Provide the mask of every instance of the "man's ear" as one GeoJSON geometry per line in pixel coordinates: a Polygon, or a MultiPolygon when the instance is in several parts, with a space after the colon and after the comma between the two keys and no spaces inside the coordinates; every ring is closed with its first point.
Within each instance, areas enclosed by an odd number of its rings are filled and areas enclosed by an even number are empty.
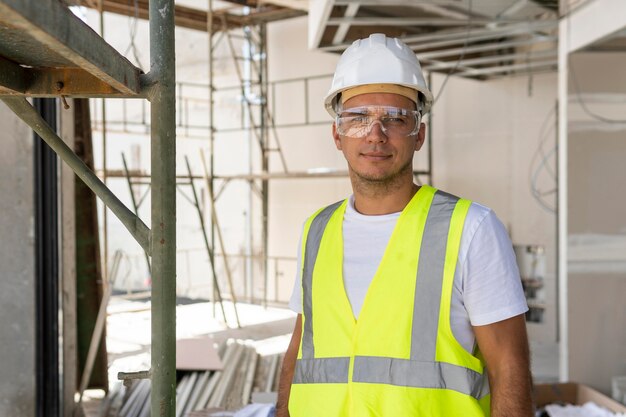
{"type": "Polygon", "coordinates": [[[417,138],[415,148],[415,152],[419,151],[422,147],[425,141],[426,133],[426,127],[424,123],[421,123],[420,128],[417,134],[417,138]]]}
{"type": "Polygon", "coordinates": [[[338,150],[342,150],[340,138],[338,132],[337,134],[336,124],[337,123],[333,122],[332,127],[332,134],[336,147],[338,150]]]}

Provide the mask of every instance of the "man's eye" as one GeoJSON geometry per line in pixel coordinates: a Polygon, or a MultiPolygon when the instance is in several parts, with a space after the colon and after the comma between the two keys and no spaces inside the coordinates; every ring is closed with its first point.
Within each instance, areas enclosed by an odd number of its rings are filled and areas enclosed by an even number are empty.
{"type": "Polygon", "coordinates": [[[366,123],[368,120],[368,116],[364,115],[360,115],[358,116],[353,116],[351,119],[352,122],[359,123],[366,123]]]}
{"type": "Polygon", "coordinates": [[[385,123],[404,124],[406,123],[406,119],[401,117],[386,117],[381,120],[385,123]]]}

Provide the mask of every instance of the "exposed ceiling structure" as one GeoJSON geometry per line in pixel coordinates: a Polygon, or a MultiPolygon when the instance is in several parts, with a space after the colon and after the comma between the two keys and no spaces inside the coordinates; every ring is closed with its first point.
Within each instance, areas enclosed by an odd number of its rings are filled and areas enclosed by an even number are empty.
{"type": "MultiPolygon", "coordinates": [[[[372,33],[383,33],[403,39],[416,53],[425,70],[478,79],[488,79],[511,75],[557,71],[558,24],[560,16],[586,4],[588,0],[276,0],[213,0],[212,31],[217,31],[276,21],[309,14],[309,48],[340,53],[356,39],[366,37],[372,33]]],[[[148,0],[62,0],[69,5],[79,5],[114,13],[148,19],[148,0]]],[[[177,26],[203,31],[207,31],[208,1],[177,0],[175,12],[177,26]]],[[[626,50],[626,33],[620,33],[595,46],[598,51],[626,50]]]]}
{"type": "MultiPolygon", "coordinates": [[[[213,31],[218,31],[280,20],[305,15],[306,11],[301,8],[294,8],[288,7],[268,1],[246,0],[233,0],[229,1],[215,1],[212,17],[213,21],[213,31]]],[[[129,16],[133,16],[143,19],[148,19],[148,0],[63,0],[66,4],[82,6],[99,10],[101,6],[103,11],[129,16]]],[[[208,1],[183,2],[188,5],[193,3],[194,7],[189,7],[178,2],[175,7],[175,24],[180,27],[203,31],[207,31],[208,12],[206,8],[208,1]],[[205,8],[197,7],[200,2],[205,8]]],[[[297,0],[291,0],[291,2],[297,2],[297,0]]]]}
{"type": "Polygon", "coordinates": [[[459,76],[482,79],[498,77],[514,74],[554,71],[557,66],[557,44],[559,9],[559,0],[317,0],[312,2],[309,12],[309,47],[323,50],[341,52],[354,40],[377,32],[402,38],[416,53],[426,71],[452,73],[459,76]]]}

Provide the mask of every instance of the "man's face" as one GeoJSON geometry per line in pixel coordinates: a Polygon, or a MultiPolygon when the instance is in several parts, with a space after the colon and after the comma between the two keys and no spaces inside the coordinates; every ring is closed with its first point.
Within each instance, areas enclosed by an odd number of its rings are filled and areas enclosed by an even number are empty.
{"type": "MultiPolygon", "coordinates": [[[[412,166],[413,154],[421,148],[424,142],[425,132],[425,125],[421,125],[418,133],[411,136],[385,134],[380,123],[372,123],[371,129],[367,135],[359,138],[343,136],[338,133],[336,124],[333,124],[333,136],[337,149],[342,151],[347,161],[351,172],[366,181],[383,182],[390,181],[412,166]]],[[[364,106],[390,106],[407,109],[414,110],[416,105],[409,99],[400,95],[388,93],[371,93],[354,96],[343,104],[343,110],[364,106]]]]}

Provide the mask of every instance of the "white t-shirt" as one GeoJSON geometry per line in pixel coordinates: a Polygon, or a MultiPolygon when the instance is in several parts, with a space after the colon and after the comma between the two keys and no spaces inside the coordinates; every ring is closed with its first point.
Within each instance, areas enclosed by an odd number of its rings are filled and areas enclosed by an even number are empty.
{"type": "MultiPolygon", "coordinates": [[[[471,327],[495,323],[524,313],[528,310],[512,245],[504,227],[492,210],[476,203],[472,203],[467,215],[460,244],[457,267],[455,273],[451,309],[451,328],[456,339],[469,352],[474,352],[475,338],[471,327]]],[[[362,215],[354,209],[354,196],[350,196],[345,212],[343,224],[344,253],[343,266],[344,286],[355,317],[358,318],[366,293],[377,269],[400,213],[381,215],[362,215]]],[[[289,303],[290,308],[297,313],[301,313],[301,241],[298,252],[297,278],[289,303]]]]}

